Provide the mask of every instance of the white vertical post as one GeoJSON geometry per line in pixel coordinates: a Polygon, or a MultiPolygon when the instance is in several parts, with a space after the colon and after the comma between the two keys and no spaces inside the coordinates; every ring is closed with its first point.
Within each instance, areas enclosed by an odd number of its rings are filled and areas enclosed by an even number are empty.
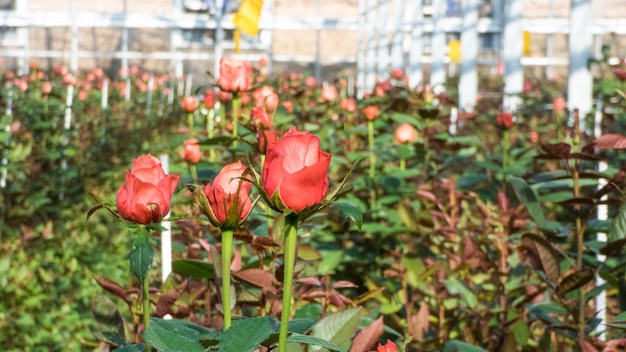
{"type": "MultiPolygon", "coordinates": [[[[30,27],[20,27],[16,30],[19,41],[23,46],[23,52],[22,59],[19,63],[18,72],[20,75],[29,72],[30,50],[30,27]]],[[[17,12],[26,13],[28,12],[28,0],[17,0],[15,3],[15,9],[17,12]]]]}
{"type": "MultiPolygon", "coordinates": [[[[7,180],[8,174],[7,165],[8,167],[8,151],[5,152],[2,158],[2,168],[0,178],[0,188],[5,188],[7,180]]],[[[7,100],[5,114],[7,116],[12,116],[13,92],[12,84],[9,84],[7,91],[7,100]]],[[[11,130],[12,119],[10,119],[5,127],[5,132],[10,132],[11,130]]],[[[10,141],[8,138],[5,144],[5,150],[8,146],[10,141]]]]}
{"type": "Polygon", "coordinates": [[[444,90],[443,84],[445,83],[445,63],[444,61],[447,47],[443,23],[445,19],[446,3],[443,1],[433,1],[432,6],[432,16],[433,30],[431,40],[431,65],[430,84],[434,93],[438,95],[440,93],[444,90]]]}
{"type": "Polygon", "coordinates": [[[377,20],[377,25],[378,39],[376,47],[377,53],[377,79],[384,79],[388,77],[389,73],[389,42],[388,23],[389,11],[388,0],[379,0],[379,14],[377,20]]]}
{"type": "MultiPolygon", "coordinates": [[[[600,322],[596,329],[597,335],[600,340],[605,340],[604,327],[607,323],[606,294],[606,290],[602,290],[596,297],[596,309],[600,322]]],[[[596,139],[602,135],[602,111],[603,107],[602,99],[602,95],[599,95],[597,99],[594,123],[594,135],[596,139]]],[[[606,204],[600,204],[597,208],[597,219],[603,221],[608,220],[608,208],[606,204]]],[[[596,236],[598,242],[603,243],[607,243],[607,234],[599,231],[596,236]]],[[[598,172],[605,172],[608,166],[606,161],[598,161],[598,172]]],[[[598,275],[596,278],[596,288],[605,284],[605,280],[598,275]]],[[[598,189],[603,187],[607,184],[607,180],[603,178],[599,178],[598,189]]],[[[605,261],[606,257],[598,252],[597,259],[600,263],[605,261]]],[[[601,199],[602,201],[606,201],[607,197],[605,194],[601,199]]]]}
{"type": "MultiPolygon", "coordinates": [[[[170,71],[174,71],[178,74],[180,60],[178,58],[178,50],[183,40],[182,35],[182,29],[178,28],[174,28],[170,30],[170,71]]],[[[183,6],[183,0],[173,0],[173,13],[176,15],[181,15],[183,6]]],[[[182,67],[180,69],[182,72],[182,67]]]]}
{"type": "MultiPolygon", "coordinates": [[[[314,66],[314,76],[317,82],[321,81],[321,32],[319,29],[315,31],[316,37],[316,54],[314,66]]],[[[316,0],[316,15],[321,18],[321,0],[316,0]]]]}
{"type": "Polygon", "coordinates": [[[455,106],[450,109],[450,118],[449,133],[451,136],[455,136],[457,131],[458,114],[458,110],[455,106]]]}
{"type": "Polygon", "coordinates": [[[378,14],[377,7],[377,0],[367,0],[366,24],[369,24],[368,29],[368,36],[366,58],[366,71],[364,88],[365,92],[371,92],[375,86],[376,78],[376,32],[377,26],[372,25],[376,20],[378,14]]]}
{"type": "MultiPolygon", "coordinates": [[[[546,57],[550,60],[554,54],[553,35],[552,33],[546,33],[546,57]]],[[[545,71],[546,79],[552,79],[552,68],[549,60],[546,65],[545,71]]],[[[553,0],[549,0],[548,9],[548,19],[552,19],[554,14],[553,4],[553,0]]]]}
{"type": "MultiPolygon", "coordinates": [[[[68,146],[69,140],[68,136],[70,127],[71,127],[72,111],[73,98],[74,86],[70,84],[67,88],[67,92],[65,112],[64,121],[64,131],[66,135],[62,141],[64,147],[68,146]]],[[[67,161],[64,155],[61,161],[61,168],[64,172],[67,168],[67,161]]],[[[64,194],[62,189],[59,195],[59,199],[62,200],[64,199],[64,194]]],[[[61,181],[65,185],[65,173],[63,173],[61,181]]]]}
{"type": "Polygon", "coordinates": [[[79,36],[77,22],[78,0],[72,0],[71,5],[71,13],[72,17],[71,24],[71,52],[70,69],[72,73],[76,76],[78,72],[78,34],[79,36]]]}
{"type": "Polygon", "coordinates": [[[505,110],[511,112],[515,111],[520,102],[520,97],[516,95],[521,93],[523,89],[523,69],[521,61],[523,50],[522,2],[522,0],[506,0],[504,7],[503,49],[503,54],[505,66],[505,74],[504,79],[505,83],[504,90],[503,105],[505,110]]]}
{"type": "Polygon", "coordinates": [[[108,88],[109,82],[108,78],[105,78],[102,83],[102,89],[101,102],[101,106],[104,110],[108,105],[108,88]]]}
{"type": "MultiPolygon", "coordinates": [[[[393,0],[392,14],[394,26],[393,30],[393,34],[391,40],[391,70],[400,68],[404,71],[405,67],[404,62],[404,57],[403,44],[404,40],[403,23],[403,17],[404,0],[393,0]]],[[[415,2],[410,0],[409,0],[409,2],[415,2]]]]}
{"type": "Polygon", "coordinates": [[[414,88],[423,81],[423,76],[421,64],[422,60],[423,48],[422,38],[423,34],[423,16],[422,1],[418,0],[414,1],[410,0],[407,6],[405,14],[405,21],[411,24],[410,28],[411,28],[409,40],[409,53],[407,74],[409,79],[409,87],[414,88]]]}
{"type": "Polygon", "coordinates": [[[128,77],[129,73],[128,47],[129,45],[129,37],[128,28],[124,27],[122,31],[122,35],[121,42],[122,52],[121,67],[125,78],[128,77]]]}
{"type": "Polygon", "coordinates": [[[186,77],[185,82],[185,91],[184,95],[187,96],[191,95],[192,87],[193,76],[192,74],[188,74],[186,77]]]}
{"type": "MultiPolygon", "coordinates": [[[[172,251],[171,228],[171,221],[163,221],[161,224],[163,228],[161,235],[161,250],[162,272],[162,282],[165,282],[172,271],[172,251]]],[[[169,160],[168,155],[161,155],[160,159],[163,169],[166,174],[169,174],[169,160]]],[[[169,218],[170,214],[169,212],[166,216],[166,218],[169,218]]]]}
{"type": "MultiPolygon", "coordinates": [[[[214,66],[213,75],[216,80],[218,78],[219,74],[220,61],[223,55],[223,48],[222,46],[224,38],[224,34],[222,25],[223,15],[223,8],[224,0],[215,0],[216,13],[215,20],[216,22],[214,48],[214,66]]],[[[178,72],[176,76],[179,76],[178,72]]]]}
{"type": "MultiPolygon", "coordinates": [[[[262,29],[259,34],[259,38],[262,45],[267,48],[267,54],[268,62],[267,71],[269,75],[272,71],[273,65],[272,40],[273,36],[273,31],[269,29],[262,29]]],[[[274,0],[266,0],[263,5],[261,15],[262,22],[274,23],[274,0]]]]}
{"type": "Polygon", "coordinates": [[[478,0],[463,0],[462,3],[462,25],[463,29],[461,33],[461,68],[459,88],[459,109],[462,111],[473,111],[476,102],[478,85],[477,68],[478,44],[478,0]]]}
{"type": "MultiPolygon", "coordinates": [[[[568,96],[567,101],[569,110],[578,109],[580,118],[584,119],[587,114],[591,111],[592,103],[592,77],[587,65],[588,61],[591,57],[591,50],[592,34],[591,30],[592,12],[591,0],[571,0],[570,24],[569,33],[569,67],[568,96]]],[[[573,117],[570,117],[570,125],[573,125],[573,117]]]]}
{"type": "Polygon", "coordinates": [[[366,73],[365,72],[365,63],[366,33],[365,22],[367,7],[366,0],[358,0],[358,30],[357,59],[357,75],[356,79],[357,83],[357,94],[358,98],[363,98],[363,91],[366,73]]]}
{"type": "Polygon", "coordinates": [[[131,96],[131,82],[130,78],[127,73],[125,84],[125,102],[128,104],[130,102],[131,96]]]}

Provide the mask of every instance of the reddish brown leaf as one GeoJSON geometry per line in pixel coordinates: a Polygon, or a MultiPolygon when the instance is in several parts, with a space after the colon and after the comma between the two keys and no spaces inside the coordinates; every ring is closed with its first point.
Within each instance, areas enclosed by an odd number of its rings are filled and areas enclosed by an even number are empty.
{"type": "Polygon", "coordinates": [[[594,140],[594,147],[600,149],[626,149],[626,137],[618,134],[604,134],[594,140]]]}
{"type": "Polygon", "coordinates": [[[242,271],[238,272],[234,272],[232,275],[239,280],[264,289],[271,292],[275,292],[276,290],[277,282],[274,276],[270,273],[260,269],[249,269],[242,271]]]}
{"type": "Polygon", "coordinates": [[[566,159],[570,156],[571,147],[568,143],[558,143],[554,144],[542,143],[541,148],[546,154],[546,156],[557,159],[566,159]]]}
{"type": "Polygon", "coordinates": [[[416,192],[416,195],[421,198],[423,198],[430,201],[434,203],[437,203],[437,198],[435,194],[429,191],[423,190],[418,189],[416,192]]]}
{"type": "Polygon", "coordinates": [[[366,352],[371,350],[376,344],[379,340],[383,333],[383,317],[381,316],[373,322],[368,326],[362,330],[354,337],[352,345],[349,352],[366,352]]]}
{"type": "Polygon", "coordinates": [[[412,336],[416,341],[420,341],[424,339],[424,335],[429,329],[429,317],[430,313],[427,305],[425,302],[421,302],[419,311],[415,314],[411,316],[411,326],[412,330],[410,332],[412,336]]]}
{"type": "Polygon", "coordinates": [[[580,344],[582,351],[583,352],[598,352],[598,351],[590,342],[586,341],[583,337],[579,337],[578,340],[580,344]]]}
{"type": "Polygon", "coordinates": [[[254,246],[267,247],[279,247],[280,245],[279,243],[272,239],[267,237],[261,236],[255,236],[252,242],[253,247],[254,246]]]}
{"type": "Polygon", "coordinates": [[[231,271],[237,271],[241,270],[242,264],[242,260],[241,253],[239,249],[238,248],[235,252],[231,262],[231,271]]]}
{"type": "Polygon", "coordinates": [[[243,227],[240,227],[233,230],[233,237],[234,239],[243,241],[247,243],[251,243],[252,239],[253,241],[254,235],[248,229],[243,227]]]}
{"type": "Polygon", "coordinates": [[[333,286],[334,289],[343,288],[357,288],[359,287],[355,284],[351,282],[344,280],[339,280],[341,281],[337,281],[333,286]]]}
{"type": "Polygon", "coordinates": [[[160,318],[171,312],[171,308],[181,295],[184,291],[187,285],[188,280],[186,280],[166,294],[160,296],[156,305],[156,310],[155,315],[160,318]]]}
{"type": "Polygon", "coordinates": [[[99,285],[107,291],[120,298],[127,303],[127,290],[115,282],[107,278],[100,276],[94,276],[94,278],[99,285]]]}
{"type": "Polygon", "coordinates": [[[297,282],[310,285],[312,286],[321,287],[322,285],[319,279],[314,276],[312,276],[303,278],[297,280],[297,282]]]}
{"type": "Polygon", "coordinates": [[[342,295],[335,293],[336,294],[331,294],[329,297],[330,302],[335,306],[340,308],[344,308],[345,307],[345,303],[343,298],[342,295]]]}
{"type": "Polygon", "coordinates": [[[314,289],[302,294],[301,298],[303,299],[310,300],[314,300],[320,298],[324,298],[327,296],[327,292],[321,289],[314,289]]]}

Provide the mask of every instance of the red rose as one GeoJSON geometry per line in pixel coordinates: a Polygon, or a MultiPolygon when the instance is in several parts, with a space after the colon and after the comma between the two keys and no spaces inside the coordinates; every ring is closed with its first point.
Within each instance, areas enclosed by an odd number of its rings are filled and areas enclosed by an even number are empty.
{"type": "Polygon", "coordinates": [[[564,111],[566,106],[566,102],[564,98],[562,97],[555,97],[553,101],[553,109],[556,111],[564,111]]]}
{"type": "Polygon", "coordinates": [[[126,172],[126,183],[120,187],[117,194],[116,203],[118,212],[124,219],[141,224],[147,224],[153,222],[159,222],[169,212],[171,199],[180,178],[179,174],[166,175],[159,160],[149,154],[141,156],[133,161],[131,170],[126,172]]]}
{"type": "Polygon", "coordinates": [[[46,82],[42,82],[41,87],[41,93],[44,94],[50,94],[52,90],[52,83],[47,81],[46,82]]]}
{"type": "Polygon", "coordinates": [[[345,98],[343,99],[342,99],[340,104],[341,108],[349,112],[353,112],[356,111],[356,106],[357,104],[355,99],[353,98],[345,98]]]}
{"type": "Polygon", "coordinates": [[[411,124],[407,123],[403,123],[396,128],[395,133],[395,141],[398,143],[414,143],[417,139],[417,132],[411,124]]]}
{"type": "Polygon", "coordinates": [[[204,191],[209,204],[208,215],[209,219],[213,225],[223,228],[234,228],[243,222],[251,212],[252,204],[249,195],[251,190],[252,184],[241,179],[246,171],[246,167],[239,160],[238,162],[226,165],[215,178],[212,183],[206,186],[204,191]]]}
{"type": "Polygon", "coordinates": [[[268,111],[274,111],[277,107],[279,102],[279,98],[272,87],[268,86],[263,86],[263,87],[256,89],[253,93],[254,98],[256,103],[256,106],[261,107],[265,106],[268,111]]]}
{"type": "Polygon", "coordinates": [[[497,116],[497,124],[507,129],[511,128],[513,124],[513,115],[510,113],[502,113],[497,116]]]}
{"type": "Polygon", "coordinates": [[[277,141],[278,137],[278,132],[275,130],[260,130],[257,132],[258,146],[259,152],[262,154],[266,154],[267,148],[268,145],[277,141]]]}
{"type": "Polygon", "coordinates": [[[391,71],[391,77],[397,80],[402,80],[404,77],[404,73],[402,69],[398,68],[395,69],[391,71]]]}
{"type": "Polygon", "coordinates": [[[215,104],[216,98],[215,92],[211,89],[207,89],[203,97],[202,102],[207,109],[211,109],[213,108],[215,104]]]}
{"type": "Polygon", "coordinates": [[[330,162],[331,155],[321,150],[319,137],[292,127],[278,142],[268,145],[266,157],[262,173],[262,185],[265,191],[272,201],[275,208],[280,209],[286,208],[298,212],[323,200],[328,190],[328,178],[327,174],[330,162]]]}
{"type": "Polygon", "coordinates": [[[193,113],[196,109],[198,104],[196,98],[193,96],[185,96],[184,98],[183,96],[181,103],[181,107],[185,112],[189,113],[193,113]]]}
{"type": "Polygon", "coordinates": [[[183,151],[181,155],[182,159],[189,163],[194,164],[198,163],[200,161],[202,154],[200,145],[198,143],[198,138],[192,138],[184,141],[183,151]]]}
{"type": "Polygon", "coordinates": [[[251,70],[249,63],[239,60],[222,57],[220,64],[219,77],[217,82],[221,90],[234,93],[246,91],[249,89],[252,83],[251,70]]]}
{"type": "Polygon", "coordinates": [[[327,86],[322,89],[321,95],[323,100],[329,102],[334,100],[338,98],[339,94],[335,86],[327,86]]]}
{"type": "Polygon", "coordinates": [[[363,109],[363,112],[367,119],[369,120],[373,120],[378,116],[379,112],[378,106],[370,105],[363,109]]]}
{"type": "Polygon", "coordinates": [[[383,345],[379,343],[376,352],[398,352],[398,348],[395,344],[395,343],[388,339],[385,345],[383,345]]]}
{"type": "Polygon", "coordinates": [[[258,106],[251,109],[251,114],[253,122],[263,128],[271,128],[272,124],[272,120],[265,110],[262,106],[258,106]]]}

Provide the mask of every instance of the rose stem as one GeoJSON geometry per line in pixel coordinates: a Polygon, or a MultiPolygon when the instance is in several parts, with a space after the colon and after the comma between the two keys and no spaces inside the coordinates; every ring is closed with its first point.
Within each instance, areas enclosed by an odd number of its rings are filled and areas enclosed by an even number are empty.
{"type": "Polygon", "coordinates": [[[222,234],[222,301],[224,320],[224,330],[228,329],[231,325],[232,318],[231,317],[230,290],[230,282],[231,270],[230,272],[232,253],[233,231],[230,229],[223,229],[222,234]]]}
{"type": "Polygon", "coordinates": [[[288,326],[291,310],[291,302],[293,286],[293,279],[297,241],[297,228],[298,214],[288,214],[285,218],[284,260],[284,279],[283,298],[280,329],[279,340],[279,352],[286,352],[287,337],[288,331],[288,326]]]}

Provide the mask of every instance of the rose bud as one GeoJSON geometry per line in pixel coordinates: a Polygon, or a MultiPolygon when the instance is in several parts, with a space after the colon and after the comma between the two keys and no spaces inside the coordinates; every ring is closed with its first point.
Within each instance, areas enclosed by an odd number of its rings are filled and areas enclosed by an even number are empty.
{"type": "Polygon", "coordinates": [[[327,174],[331,158],[330,154],[323,152],[320,148],[320,138],[308,132],[299,131],[293,126],[279,141],[268,145],[266,157],[262,172],[262,186],[271,202],[274,209],[279,210],[289,209],[295,212],[299,212],[324,200],[329,187],[329,183],[327,174]]]}
{"type": "Polygon", "coordinates": [[[271,118],[267,113],[262,106],[258,106],[251,109],[251,114],[253,123],[258,126],[266,129],[271,128],[272,124],[272,120],[271,118]]]}
{"type": "Polygon", "coordinates": [[[278,132],[275,130],[270,130],[260,130],[257,132],[258,146],[259,152],[262,154],[266,154],[267,148],[268,145],[277,141],[278,137],[278,132]]]}
{"type": "Polygon", "coordinates": [[[181,103],[181,107],[185,112],[189,113],[193,113],[196,109],[198,104],[196,98],[193,96],[186,96],[182,98],[181,103]]]}
{"type": "Polygon", "coordinates": [[[213,108],[215,104],[216,96],[214,91],[210,89],[206,90],[206,91],[202,100],[202,102],[207,109],[211,109],[213,108]]]}
{"type": "Polygon", "coordinates": [[[201,158],[202,154],[201,148],[199,144],[197,138],[192,138],[184,141],[183,150],[181,154],[181,158],[187,162],[191,164],[195,164],[199,162],[201,158]]]}
{"type": "Polygon", "coordinates": [[[263,87],[256,89],[253,93],[254,98],[257,106],[264,106],[269,112],[274,111],[277,107],[279,102],[279,98],[272,87],[268,86],[263,86],[263,87]]]}
{"type": "Polygon", "coordinates": [[[50,94],[52,90],[52,83],[47,81],[41,83],[41,93],[45,95],[50,94]]]}
{"type": "Polygon", "coordinates": [[[565,110],[566,102],[564,98],[562,97],[555,97],[553,101],[553,109],[556,111],[563,111],[565,110]]]}
{"type": "Polygon", "coordinates": [[[497,116],[496,120],[498,125],[506,129],[508,129],[512,127],[513,123],[513,115],[510,113],[502,113],[497,116]]]}
{"type": "Polygon", "coordinates": [[[402,69],[398,68],[397,68],[393,70],[392,69],[391,76],[392,78],[401,81],[404,77],[404,73],[402,69]]]}
{"type": "Polygon", "coordinates": [[[251,68],[249,64],[243,61],[223,57],[220,61],[219,77],[217,83],[221,90],[234,93],[246,91],[249,89],[252,83],[251,68]]]}
{"type": "Polygon", "coordinates": [[[339,94],[335,86],[327,86],[322,89],[321,95],[323,100],[327,102],[330,102],[338,98],[339,94]]]}
{"type": "Polygon", "coordinates": [[[398,143],[414,143],[417,139],[417,132],[414,127],[414,126],[408,123],[403,123],[396,128],[395,133],[395,141],[398,143]]]}
{"type": "Polygon", "coordinates": [[[379,110],[377,106],[371,105],[369,105],[363,109],[363,112],[366,118],[371,121],[375,119],[378,115],[379,114],[379,110]]]}
{"type": "Polygon", "coordinates": [[[121,217],[127,220],[140,224],[145,224],[161,221],[170,209],[171,198],[175,190],[180,178],[179,174],[166,175],[159,160],[149,154],[141,156],[133,161],[132,166],[130,171],[126,171],[126,182],[120,188],[117,193],[116,203],[117,209],[121,217]]]}
{"type": "Polygon", "coordinates": [[[226,165],[214,179],[212,184],[208,184],[205,188],[204,192],[207,198],[208,204],[208,209],[203,209],[213,225],[222,228],[231,229],[237,227],[247,218],[251,211],[252,207],[252,203],[249,196],[251,190],[252,184],[242,179],[246,172],[246,168],[239,160],[238,162],[226,165]]]}
{"type": "Polygon", "coordinates": [[[352,112],[356,111],[356,100],[353,98],[345,98],[343,99],[342,99],[340,104],[341,108],[349,112],[352,112]]]}
{"type": "Polygon", "coordinates": [[[388,339],[385,345],[383,345],[379,343],[376,352],[397,352],[399,351],[397,345],[396,347],[395,343],[388,339]]]}

